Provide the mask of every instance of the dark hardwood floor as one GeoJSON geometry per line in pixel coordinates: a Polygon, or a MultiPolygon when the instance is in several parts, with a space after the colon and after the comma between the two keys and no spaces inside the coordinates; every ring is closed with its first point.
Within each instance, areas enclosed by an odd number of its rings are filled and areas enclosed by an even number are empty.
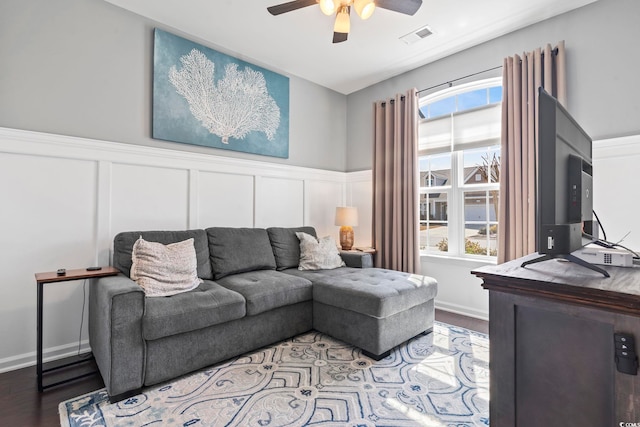
{"type": "MultiPolygon", "coordinates": [[[[18,370],[0,374],[0,426],[22,427],[53,426],[59,426],[58,404],[63,401],[105,387],[100,375],[94,375],[48,389],[41,394],[37,390],[36,368],[34,366],[18,370]]],[[[436,320],[481,332],[488,333],[488,322],[447,312],[436,310],[436,320]]],[[[55,375],[51,374],[45,378],[45,384],[55,382],[67,376],[74,376],[95,368],[95,364],[92,361],[57,371],[55,375]]],[[[70,358],[63,361],[74,360],[70,358]]]]}
{"type": "MultiPolygon", "coordinates": [[[[15,427],[55,426],[59,426],[58,404],[63,401],[104,387],[104,383],[98,374],[87,377],[48,389],[40,394],[37,389],[36,366],[0,374],[0,425],[15,427]]],[[[61,369],[45,376],[44,385],[62,380],[66,377],[75,376],[92,369],[96,369],[94,361],[89,361],[83,364],[61,369]]],[[[68,358],[57,362],[71,361],[76,358],[68,358]]]]}
{"type": "Polygon", "coordinates": [[[488,334],[489,330],[489,326],[488,321],[486,321],[475,318],[464,316],[449,312],[440,310],[436,310],[436,320],[445,323],[462,327],[479,332],[483,333],[488,334]]]}

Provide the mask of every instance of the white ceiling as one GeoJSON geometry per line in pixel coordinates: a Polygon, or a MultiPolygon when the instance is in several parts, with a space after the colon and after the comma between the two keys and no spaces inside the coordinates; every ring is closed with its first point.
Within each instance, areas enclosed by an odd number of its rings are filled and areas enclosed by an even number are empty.
{"type": "Polygon", "coordinates": [[[323,14],[317,4],[277,16],[270,15],[265,8],[288,1],[272,0],[104,0],[113,4],[176,29],[213,48],[244,60],[284,74],[297,76],[344,94],[348,94],[396,75],[529,25],[598,0],[423,0],[422,6],[413,17],[378,8],[370,19],[363,21],[352,10],[350,38],[344,43],[332,44],[334,18],[323,14]],[[406,44],[398,38],[428,24],[434,34],[411,45],[406,44]]]}

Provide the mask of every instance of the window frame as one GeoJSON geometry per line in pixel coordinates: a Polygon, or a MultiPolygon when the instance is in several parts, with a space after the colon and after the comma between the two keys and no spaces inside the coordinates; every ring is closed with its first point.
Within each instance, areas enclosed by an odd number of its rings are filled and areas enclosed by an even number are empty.
{"type": "MultiPolygon", "coordinates": [[[[423,182],[419,182],[419,195],[439,193],[447,194],[447,219],[448,251],[443,251],[431,248],[435,246],[427,239],[426,249],[420,249],[421,256],[440,256],[450,258],[460,258],[485,261],[494,261],[498,258],[489,254],[482,255],[466,253],[465,240],[466,225],[474,222],[465,220],[465,197],[468,192],[484,192],[486,197],[485,202],[486,207],[484,224],[487,229],[487,239],[485,245],[490,252],[489,242],[491,225],[498,224],[498,217],[491,221],[490,191],[500,191],[500,182],[464,183],[464,153],[483,147],[490,153],[489,148],[499,146],[492,140],[487,140],[487,145],[474,144],[465,149],[461,147],[453,147],[453,136],[448,151],[435,150],[431,153],[426,153],[419,149],[419,159],[440,153],[450,153],[451,163],[450,179],[447,185],[437,186],[423,186],[423,182]]],[[[472,82],[467,84],[445,89],[426,96],[419,100],[420,105],[436,102],[446,98],[456,96],[456,111],[449,113],[450,117],[465,112],[494,107],[499,103],[491,102],[491,88],[502,85],[502,77],[497,77],[472,82]],[[461,110],[457,110],[457,94],[474,91],[479,89],[487,89],[487,105],[461,110]]],[[[418,216],[419,229],[424,224],[430,224],[429,213],[423,221],[419,211],[418,216]]],[[[432,118],[421,118],[420,122],[439,119],[447,116],[437,116],[432,118]]]]}

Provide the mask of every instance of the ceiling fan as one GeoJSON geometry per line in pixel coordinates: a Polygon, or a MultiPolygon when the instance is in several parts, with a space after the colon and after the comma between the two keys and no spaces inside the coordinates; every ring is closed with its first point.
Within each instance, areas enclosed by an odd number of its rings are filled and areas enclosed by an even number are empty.
{"type": "Polygon", "coordinates": [[[364,20],[369,18],[377,7],[413,16],[422,5],[422,0],[294,0],[266,8],[274,16],[289,12],[306,7],[318,4],[323,13],[329,16],[335,13],[336,17],[334,27],[333,43],[338,43],[346,41],[350,28],[350,12],[352,5],[359,17],[364,20]]]}

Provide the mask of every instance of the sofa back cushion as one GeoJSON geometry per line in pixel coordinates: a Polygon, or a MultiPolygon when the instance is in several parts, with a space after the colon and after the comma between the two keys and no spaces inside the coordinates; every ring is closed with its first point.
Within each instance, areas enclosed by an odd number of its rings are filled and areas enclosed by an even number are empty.
{"type": "Polygon", "coordinates": [[[113,266],[117,268],[125,275],[129,277],[132,264],[132,252],[134,244],[140,237],[149,242],[157,242],[166,245],[186,240],[190,238],[194,238],[194,246],[196,253],[198,277],[203,279],[212,280],[213,276],[210,261],[207,236],[205,230],[188,230],[184,231],[141,231],[123,232],[116,235],[114,239],[113,266]]]}
{"type": "Polygon", "coordinates": [[[300,242],[295,232],[302,232],[317,238],[316,230],[312,227],[304,226],[305,227],[289,228],[272,227],[267,229],[277,267],[279,271],[291,268],[297,268],[300,260],[300,242]]]}
{"type": "Polygon", "coordinates": [[[264,228],[235,228],[213,227],[206,229],[209,245],[210,260],[215,280],[228,275],[257,270],[273,270],[277,267],[267,232],[264,228]]]}

